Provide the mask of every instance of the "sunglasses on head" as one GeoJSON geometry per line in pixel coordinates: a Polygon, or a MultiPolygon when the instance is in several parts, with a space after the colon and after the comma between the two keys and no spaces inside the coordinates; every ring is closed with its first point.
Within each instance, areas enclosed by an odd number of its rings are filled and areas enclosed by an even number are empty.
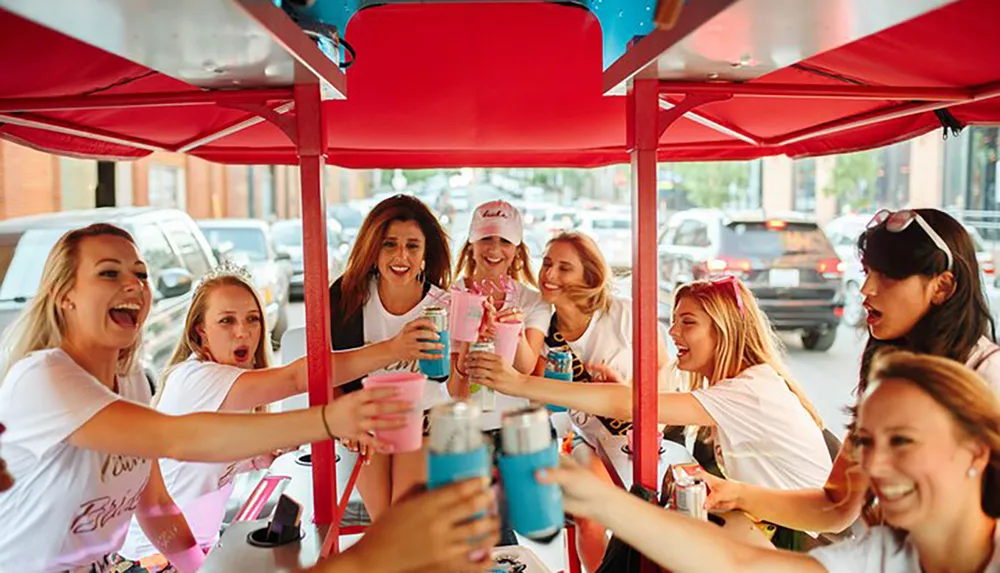
{"type": "Polygon", "coordinates": [[[715,279],[710,281],[712,286],[715,288],[722,288],[727,291],[731,289],[731,293],[734,297],[741,316],[745,313],[743,304],[738,285],[738,279],[734,276],[730,275],[723,278],[715,279]]]}
{"type": "Polygon", "coordinates": [[[899,233],[905,230],[915,221],[918,225],[938,248],[945,253],[947,260],[947,270],[951,271],[953,267],[953,254],[943,239],[926,221],[920,214],[913,210],[906,209],[893,212],[887,209],[882,209],[876,213],[867,226],[868,230],[883,226],[889,233],[899,233]]]}

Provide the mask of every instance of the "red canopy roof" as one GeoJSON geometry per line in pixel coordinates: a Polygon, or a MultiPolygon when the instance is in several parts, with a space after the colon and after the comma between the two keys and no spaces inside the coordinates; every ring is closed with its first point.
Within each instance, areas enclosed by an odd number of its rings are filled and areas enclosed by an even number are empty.
{"type": "MultiPolygon", "coordinates": [[[[325,102],[325,120],[330,163],[355,168],[473,166],[594,166],[628,161],[625,143],[625,97],[602,95],[602,37],[598,19],[581,7],[548,3],[394,4],[363,10],[352,19],[346,35],[360,56],[348,75],[348,99],[325,102]]],[[[992,90],[1000,81],[1000,4],[995,0],[963,0],[752,81],[746,85],[879,86],[992,90]]],[[[685,118],[673,125],[661,139],[661,161],[743,159],[782,154],[796,157],[867,149],[910,138],[943,127],[932,111],[793,142],[792,135],[860,114],[909,104],[898,100],[740,97],[699,107],[698,112],[757,141],[757,146],[685,118]]],[[[0,137],[56,153],[94,157],[136,158],[156,149],[175,150],[250,117],[247,111],[215,105],[194,106],[11,113],[0,128],[0,137]],[[103,141],[71,135],[78,126],[97,133],[103,141]],[[38,129],[35,122],[45,122],[63,133],[38,129]]],[[[15,98],[197,91],[194,87],[0,9],[0,98],[15,98]]],[[[295,149],[280,130],[267,122],[193,149],[192,154],[222,163],[296,163],[295,149]]],[[[964,124],[1000,121],[1000,97],[950,106],[950,113],[964,124]]]]}

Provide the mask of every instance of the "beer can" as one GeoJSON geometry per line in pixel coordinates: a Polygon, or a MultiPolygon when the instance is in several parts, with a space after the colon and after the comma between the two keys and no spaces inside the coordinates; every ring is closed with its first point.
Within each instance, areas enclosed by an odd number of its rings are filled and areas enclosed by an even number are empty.
{"type": "MultiPolygon", "coordinates": [[[[480,402],[483,411],[494,411],[496,407],[496,394],[494,390],[488,387],[476,384],[474,389],[470,387],[470,391],[480,394],[480,402]]],[[[495,354],[495,344],[491,341],[479,341],[470,344],[469,348],[469,352],[479,352],[495,354]]]]}
{"type": "Polygon", "coordinates": [[[529,407],[505,412],[502,417],[501,426],[501,432],[502,448],[505,455],[512,455],[533,454],[549,448],[553,441],[551,426],[548,413],[543,407],[529,407]]]}
{"type": "Polygon", "coordinates": [[[546,360],[545,373],[546,377],[558,379],[572,380],[572,357],[569,352],[554,350],[549,350],[546,360]]]}
{"type": "Polygon", "coordinates": [[[441,306],[427,306],[422,310],[421,317],[430,320],[433,324],[436,332],[444,332],[448,330],[448,313],[446,308],[441,306]]]}
{"type": "Polygon", "coordinates": [[[482,411],[478,406],[466,401],[454,401],[433,407],[430,412],[430,433],[428,441],[428,448],[430,452],[442,454],[464,453],[476,450],[484,445],[484,440],[482,432],[482,411]]]}
{"type": "Polygon", "coordinates": [[[708,514],[704,506],[707,496],[707,485],[704,480],[697,478],[686,479],[675,483],[674,503],[675,510],[697,519],[704,520],[708,520],[708,514]]]}

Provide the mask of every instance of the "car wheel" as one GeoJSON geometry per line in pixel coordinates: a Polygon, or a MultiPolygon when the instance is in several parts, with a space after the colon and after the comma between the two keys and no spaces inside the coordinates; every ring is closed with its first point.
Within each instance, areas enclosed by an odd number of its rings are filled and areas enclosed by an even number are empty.
{"type": "Polygon", "coordinates": [[[845,286],[845,298],[843,316],[843,323],[853,327],[860,327],[866,322],[866,312],[863,306],[863,298],[861,294],[859,285],[856,282],[852,281],[845,286]]]}
{"type": "Polygon", "coordinates": [[[810,330],[803,333],[801,337],[803,345],[806,350],[824,352],[829,350],[833,345],[836,339],[837,333],[836,328],[829,328],[825,330],[810,330]]]}

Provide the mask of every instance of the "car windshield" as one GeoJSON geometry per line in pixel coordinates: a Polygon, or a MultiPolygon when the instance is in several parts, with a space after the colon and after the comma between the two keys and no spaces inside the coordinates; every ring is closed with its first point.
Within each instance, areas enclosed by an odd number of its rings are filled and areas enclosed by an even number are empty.
{"type": "Polygon", "coordinates": [[[723,236],[723,249],[725,253],[736,256],[768,259],[772,259],[787,255],[810,255],[836,257],[835,253],[824,233],[814,224],[789,223],[784,225],[769,225],[761,221],[760,223],[732,223],[727,226],[723,236]]]}
{"type": "Polygon", "coordinates": [[[0,301],[25,301],[34,296],[37,291],[44,265],[39,261],[45,261],[50,251],[59,238],[65,233],[67,229],[33,229],[20,233],[8,233],[0,235],[0,288],[0,301]]]}
{"type": "MultiPolygon", "coordinates": [[[[290,247],[302,247],[303,243],[303,234],[301,222],[297,221],[292,223],[287,223],[275,224],[272,228],[272,237],[273,241],[276,246],[285,248],[290,247]]],[[[334,246],[335,235],[334,230],[328,226],[327,234],[328,246],[334,246]]]]}
{"type": "Polygon", "coordinates": [[[595,230],[627,230],[631,229],[631,219],[594,219],[592,225],[595,230]]]}
{"type": "Polygon", "coordinates": [[[211,245],[219,251],[225,254],[239,255],[248,259],[252,262],[261,262],[267,260],[268,255],[265,236],[262,230],[258,228],[245,228],[231,227],[213,228],[209,227],[203,229],[205,235],[211,245]]]}

